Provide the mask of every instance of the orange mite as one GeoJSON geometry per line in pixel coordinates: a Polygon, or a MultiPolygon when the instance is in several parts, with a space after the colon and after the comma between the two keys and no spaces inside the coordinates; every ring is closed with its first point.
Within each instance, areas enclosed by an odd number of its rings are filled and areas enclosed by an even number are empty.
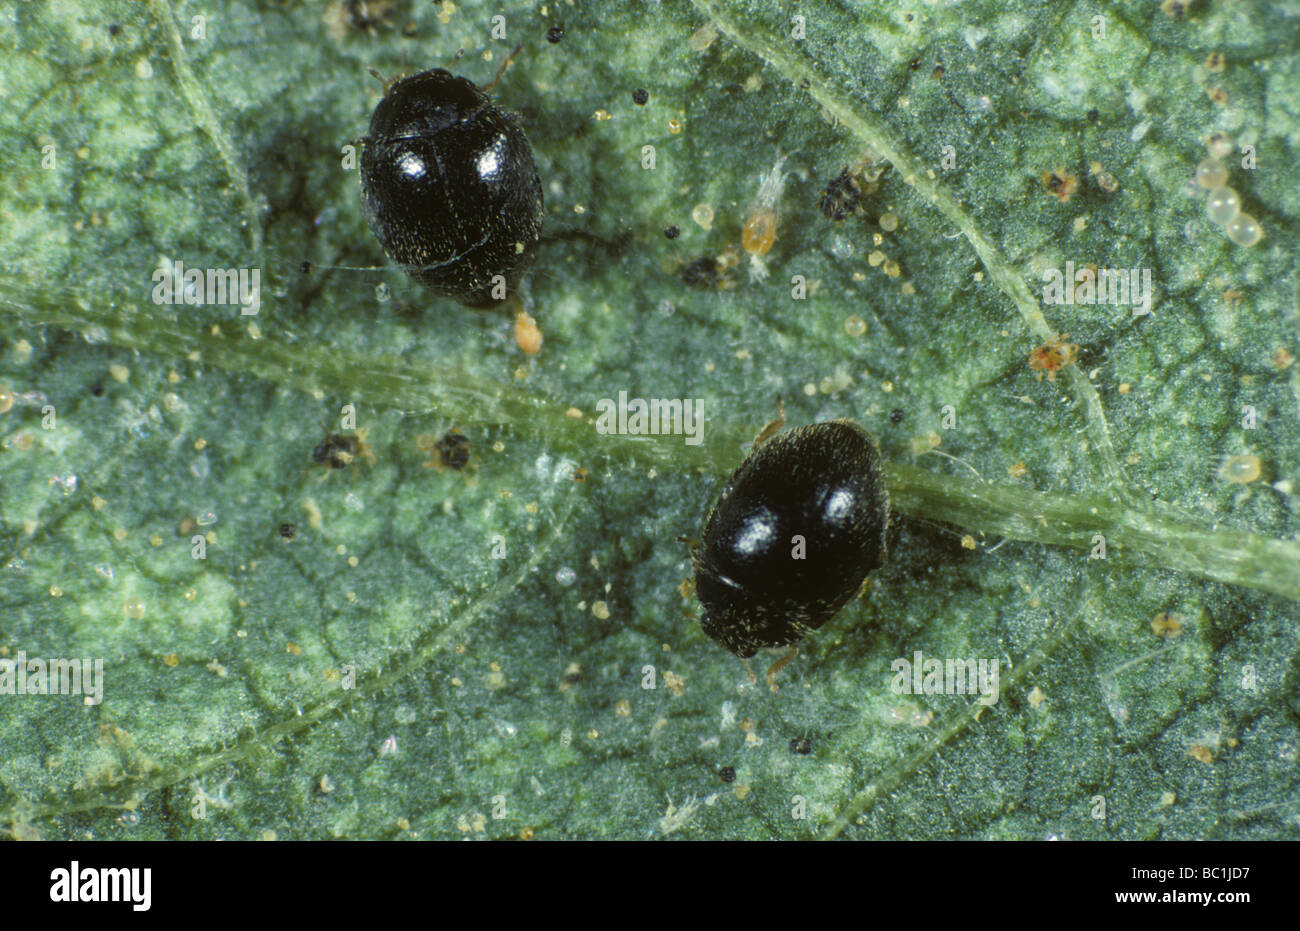
{"type": "Polygon", "coordinates": [[[1063,202],[1067,202],[1078,189],[1078,178],[1068,173],[1064,167],[1060,167],[1051,172],[1043,172],[1041,178],[1045,190],[1063,202]]]}
{"type": "Polygon", "coordinates": [[[1029,366],[1040,374],[1046,371],[1049,381],[1054,381],[1056,372],[1076,361],[1079,347],[1075,344],[1065,342],[1069,334],[1058,334],[1055,339],[1032,350],[1029,359],[1029,366]]]}
{"type": "Polygon", "coordinates": [[[519,347],[525,354],[534,355],[540,352],[543,340],[542,333],[535,320],[536,319],[521,309],[516,316],[514,324],[514,337],[519,347]]]}
{"type": "Polygon", "coordinates": [[[742,230],[741,245],[751,258],[750,276],[752,280],[762,280],[768,275],[762,256],[769,252],[775,240],[778,222],[775,208],[784,187],[785,174],[782,169],[787,157],[783,155],[778,158],[771,170],[763,175],[755,199],[751,205],[748,216],[742,230]]]}
{"type": "Polygon", "coordinates": [[[776,216],[770,208],[760,206],[754,210],[745,224],[742,233],[742,245],[746,252],[752,255],[764,255],[769,251],[775,240],[776,232],[776,216]]]}

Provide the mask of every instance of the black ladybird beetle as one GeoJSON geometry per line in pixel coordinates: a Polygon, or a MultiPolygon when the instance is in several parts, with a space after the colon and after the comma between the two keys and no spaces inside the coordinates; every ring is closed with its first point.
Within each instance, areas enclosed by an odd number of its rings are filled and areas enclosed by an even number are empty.
{"type": "Polygon", "coordinates": [[[473,83],[439,68],[402,79],[389,88],[373,113],[361,161],[363,204],[367,221],[390,258],[403,265],[424,284],[467,305],[481,307],[496,305],[505,297],[497,276],[511,289],[534,256],[544,214],[542,189],[531,147],[515,117],[497,106],[473,83]]]}
{"type": "MultiPolygon", "coordinates": [[[[885,559],[888,499],[877,446],[864,429],[850,420],[838,420],[799,427],[764,440],[784,423],[783,419],[772,424],[756,439],[753,451],[732,476],[708,518],[701,544],[693,551],[696,591],[705,611],[701,624],[706,635],[744,659],[761,648],[790,645],[828,621],[858,592],[867,574],[885,559]]],[[[794,653],[768,671],[769,684],[775,672],[794,653]]]]}

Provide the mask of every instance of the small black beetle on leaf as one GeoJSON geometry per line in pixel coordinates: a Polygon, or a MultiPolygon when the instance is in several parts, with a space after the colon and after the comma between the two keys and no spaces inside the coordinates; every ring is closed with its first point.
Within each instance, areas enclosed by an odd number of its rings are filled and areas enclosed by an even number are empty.
{"type": "Polygon", "coordinates": [[[390,87],[373,113],[361,160],[361,179],[365,217],[390,259],[403,265],[424,284],[469,306],[486,307],[500,303],[532,260],[540,234],[543,212],[542,189],[531,147],[515,117],[492,103],[486,93],[468,80],[436,68],[401,80],[390,87]]]}
{"type": "MultiPolygon", "coordinates": [[[[761,648],[794,644],[809,632],[821,627],[858,593],[867,574],[884,562],[888,517],[888,498],[876,444],[863,428],[848,419],[803,426],[765,439],[784,424],[783,418],[762,431],[749,457],[738,468],[709,515],[700,546],[693,553],[696,591],[704,609],[702,628],[710,638],[745,659],[761,648]]],[[[770,685],[776,672],[794,653],[768,670],[770,685]]]]}

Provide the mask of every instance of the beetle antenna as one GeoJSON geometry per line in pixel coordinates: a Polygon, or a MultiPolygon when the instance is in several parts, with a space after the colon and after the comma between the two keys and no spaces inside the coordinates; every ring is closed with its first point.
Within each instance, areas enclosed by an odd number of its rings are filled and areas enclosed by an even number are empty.
{"type": "Polygon", "coordinates": [[[490,92],[499,81],[510,64],[523,47],[523,41],[521,41],[507,56],[500,65],[492,81],[482,89],[485,93],[490,92]]]}
{"type": "Polygon", "coordinates": [[[772,436],[781,431],[786,425],[785,409],[782,398],[778,395],[776,400],[777,406],[777,418],[766,424],[753,441],[752,448],[756,448],[772,436]]]}
{"type": "Polygon", "coordinates": [[[388,79],[376,69],[372,67],[368,69],[369,74],[382,84],[385,97],[392,86],[397,81],[388,79]]]}

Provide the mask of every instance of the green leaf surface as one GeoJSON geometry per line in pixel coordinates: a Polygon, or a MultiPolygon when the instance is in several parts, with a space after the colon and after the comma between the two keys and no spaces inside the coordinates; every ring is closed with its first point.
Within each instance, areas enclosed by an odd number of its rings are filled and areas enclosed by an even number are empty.
{"type": "Polygon", "coordinates": [[[9,2],[0,17],[0,143],[6,151],[0,241],[0,657],[102,658],[103,697],[0,694],[0,827],[20,838],[1261,838],[1300,837],[1300,368],[1296,143],[1300,128],[1300,11],[1290,4],[1200,2],[1176,19],[1154,2],[998,3],[380,3],[374,28],[351,28],[339,3],[9,2]],[[878,436],[897,518],[890,558],[861,597],[805,642],[773,693],[700,631],[686,545],[781,396],[792,424],[851,416],[878,436]],[[525,46],[491,93],[519,116],[536,153],[548,208],[542,247],[523,291],[546,339],[539,355],[520,352],[509,313],[471,311],[430,293],[387,262],[366,225],[344,147],[364,134],[384,76],[444,65],[485,85],[517,41],[525,46]],[[176,258],[193,268],[260,268],[262,307],[156,304],[152,272],[176,258]],[[1120,305],[1043,303],[1044,272],[1067,265],[1152,270],[1151,314],[1120,305]],[[704,399],[704,439],[599,434],[598,401],[629,397],[704,399]],[[999,661],[999,696],[898,693],[891,663],[925,657],[999,661]],[[1230,242],[1191,181],[1214,132],[1230,143],[1229,181],[1264,231],[1252,248],[1230,242]],[[817,207],[827,182],[865,156],[888,168],[856,214],[834,224],[817,207]],[[335,472],[312,464],[311,452],[350,404],[375,458],[335,472]],[[428,468],[427,440],[455,426],[472,439],[473,459],[465,473],[428,468]],[[767,200],[780,221],[770,253],[754,261],[740,249],[746,218],[767,200]],[[688,288],[680,271],[701,256],[736,257],[721,289],[688,288]],[[1079,353],[1050,379],[1028,361],[1059,332],[1079,353]],[[1043,180],[1057,169],[1078,181],[1067,199],[1043,180]],[[783,155],[784,183],[759,188],[783,155]]]}

